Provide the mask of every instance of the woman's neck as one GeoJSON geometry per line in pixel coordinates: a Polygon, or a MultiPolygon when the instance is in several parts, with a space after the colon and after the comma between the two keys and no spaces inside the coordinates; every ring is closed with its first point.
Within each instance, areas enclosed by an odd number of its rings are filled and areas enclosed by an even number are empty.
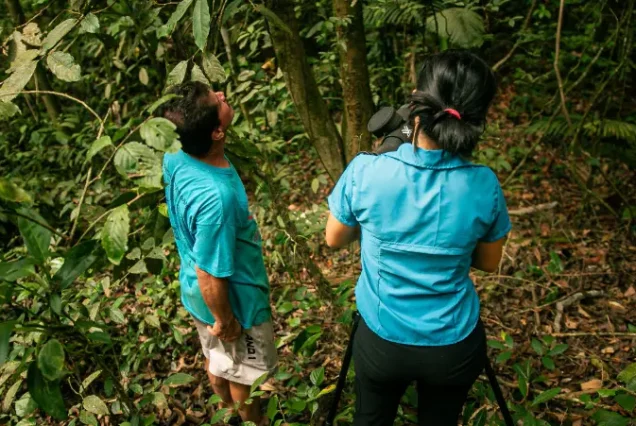
{"type": "Polygon", "coordinates": [[[417,144],[418,147],[427,150],[438,150],[440,149],[438,145],[430,138],[425,134],[421,131],[418,135],[418,139],[417,144]]]}
{"type": "Polygon", "coordinates": [[[225,141],[219,141],[215,142],[206,155],[198,158],[201,161],[212,166],[221,168],[225,168],[229,167],[229,163],[225,157],[224,149],[225,141]]]}

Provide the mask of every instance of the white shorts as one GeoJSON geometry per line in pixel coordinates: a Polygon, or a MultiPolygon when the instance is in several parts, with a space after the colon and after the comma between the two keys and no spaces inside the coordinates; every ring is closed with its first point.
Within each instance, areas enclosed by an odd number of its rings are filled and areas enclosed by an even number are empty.
{"type": "Polygon", "coordinates": [[[278,360],[274,337],[273,327],[271,322],[264,323],[243,331],[239,339],[232,342],[224,342],[208,332],[207,325],[193,318],[201,341],[204,355],[209,361],[209,371],[212,375],[226,379],[232,382],[250,386],[259,378],[265,374],[272,374],[276,366],[278,360]]]}

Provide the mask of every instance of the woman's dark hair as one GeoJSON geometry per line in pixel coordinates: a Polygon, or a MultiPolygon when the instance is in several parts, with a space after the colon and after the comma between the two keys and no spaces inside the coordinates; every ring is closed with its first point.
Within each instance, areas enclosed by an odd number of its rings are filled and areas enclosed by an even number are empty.
{"type": "Polygon", "coordinates": [[[423,131],[430,138],[442,149],[452,154],[470,156],[484,128],[487,111],[496,91],[496,82],[492,70],[482,59],[467,51],[457,50],[449,50],[428,57],[420,69],[417,80],[417,89],[411,96],[411,120],[418,116],[420,120],[417,133],[414,137],[416,142],[419,131],[423,131]]]}
{"type": "Polygon", "coordinates": [[[218,106],[210,102],[209,97],[211,88],[200,82],[195,81],[176,85],[168,90],[168,94],[173,94],[177,96],[163,104],[158,114],[176,124],[176,131],[180,137],[183,151],[194,156],[202,156],[208,153],[213,143],[211,136],[212,132],[220,125],[218,106]]]}

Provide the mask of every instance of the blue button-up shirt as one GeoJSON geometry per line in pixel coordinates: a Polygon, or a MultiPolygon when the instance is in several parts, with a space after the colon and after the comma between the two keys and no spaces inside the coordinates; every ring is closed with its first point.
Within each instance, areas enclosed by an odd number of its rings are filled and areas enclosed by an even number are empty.
{"type": "Polygon", "coordinates": [[[472,332],[479,318],[479,299],[469,275],[473,252],[478,242],[493,242],[502,238],[512,229],[503,193],[497,178],[491,169],[470,162],[441,150],[414,149],[410,144],[404,144],[397,151],[379,155],[359,155],[349,165],[339,180],[328,200],[331,214],[346,226],[361,226],[362,272],[356,287],[357,308],[370,329],[386,340],[407,344],[425,346],[449,345],[461,341],[472,332]]]}

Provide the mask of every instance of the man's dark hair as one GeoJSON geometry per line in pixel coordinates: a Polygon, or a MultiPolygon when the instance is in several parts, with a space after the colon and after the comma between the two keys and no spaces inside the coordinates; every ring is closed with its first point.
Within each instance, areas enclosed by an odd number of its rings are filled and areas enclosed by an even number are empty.
{"type": "MultiPolygon", "coordinates": [[[[416,91],[411,96],[411,118],[420,117],[420,125],[417,132],[422,131],[444,150],[452,154],[470,156],[478,141],[484,128],[487,111],[496,91],[496,80],[490,67],[481,59],[468,51],[458,50],[449,50],[427,57],[419,72],[416,91]]],[[[416,141],[418,135],[413,135],[416,141]]]]}
{"type": "Polygon", "coordinates": [[[210,87],[203,83],[194,81],[183,83],[170,88],[167,93],[176,95],[176,97],[163,104],[159,111],[159,115],[173,122],[176,126],[176,131],[179,135],[183,151],[194,156],[202,156],[208,153],[213,143],[211,136],[212,132],[220,125],[218,105],[210,103],[209,99],[210,87]]]}

